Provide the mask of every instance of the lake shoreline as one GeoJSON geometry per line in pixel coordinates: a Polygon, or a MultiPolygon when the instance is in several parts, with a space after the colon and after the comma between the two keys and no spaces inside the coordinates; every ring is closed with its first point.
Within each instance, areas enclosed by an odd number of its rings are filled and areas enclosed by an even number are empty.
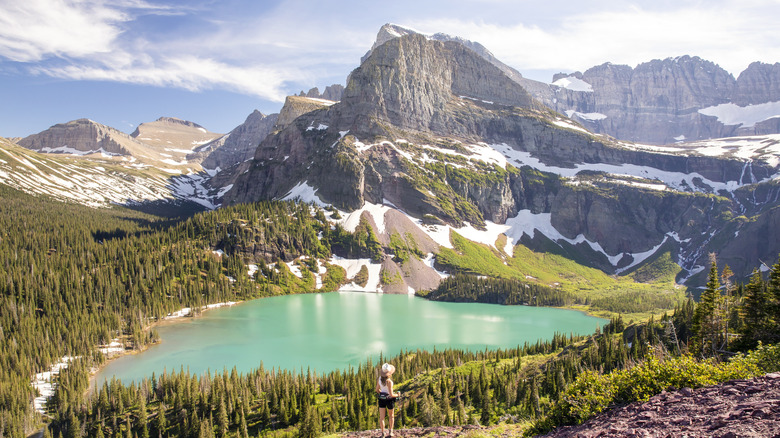
{"type": "MultiPolygon", "coordinates": [[[[407,294],[391,294],[339,291],[344,293],[333,294],[313,293],[279,296],[265,304],[255,305],[202,321],[191,319],[194,327],[169,327],[160,333],[166,346],[145,351],[152,355],[141,358],[127,358],[117,364],[112,360],[103,364],[92,379],[100,384],[114,375],[125,381],[138,381],[164,369],[178,370],[181,364],[195,374],[234,366],[248,370],[263,362],[268,366],[296,370],[309,367],[324,372],[347,368],[364,362],[368,356],[391,355],[406,350],[457,349],[474,350],[514,348],[524,343],[551,338],[554,331],[590,334],[609,320],[587,316],[582,310],[523,306],[490,306],[484,303],[472,303],[480,309],[425,299],[407,294]],[[248,340],[239,340],[233,335],[247,332],[248,340]],[[575,312],[562,317],[555,313],[562,310],[575,312]],[[334,349],[340,351],[339,355],[328,356],[334,349]],[[403,321],[414,322],[415,330],[403,321]]],[[[179,318],[170,322],[180,322],[188,319],[179,318]]]]}
{"type": "MultiPolygon", "coordinates": [[[[213,309],[225,307],[232,307],[248,301],[229,301],[227,302],[215,303],[202,306],[199,312],[195,313],[191,312],[191,308],[183,308],[171,313],[167,316],[159,320],[152,322],[143,328],[144,332],[147,333],[157,327],[188,322],[203,315],[203,313],[213,309]]],[[[86,394],[91,394],[97,387],[96,376],[105,368],[110,364],[121,357],[143,353],[153,346],[161,344],[162,340],[150,344],[146,344],[140,349],[109,350],[114,342],[120,340],[117,338],[110,343],[104,346],[98,346],[99,350],[107,349],[106,353],[102,350],[105,360],[99,364],[90,368],[89,377],[89,385],[86,394]]]]}
{"type": "MultiPolygon", "coordinates": [[[[199,317],[209,310],[224,307],[230,307],[270,297],[258,297],[249,300],[209,304],[202,306],[199,312],[193,314],[190,308],[182,308],[159,320],[155,321],[144,327],[144,332],[148,333],[153,328],[190,322],[199,317]]],[[[104,354],[105,360],[98,365],[91,367],[87,394],[91,394],[96,388],[96,377],[108,366],[117,359],[127,356],[140,354],[146,352],[150,347],[160,345],[162,340],[153,343],[144,345],[142,349],[136,349],[117,351],[110,351],[104,354]]],[[[572,310],[588,316],[603,319],[609,319],[578,306],[536,306],[518,305],[518,306],[567,310],[572,310]]],[[[386,295],[412,296],[433,302],[462,303],[460,302],[431,300],[425,296],[416,294],[392,293],[386,295]]],[[[331,292],[340,292],[384,295],[384,292],[369,292],[361,290],[337,290],[331,292]]],[[[323,292],[311,291],[302,294],[318,294],[323,292]]],[[[98,346],[99,349],[110,348],[110,345],[98,346]]],[[[512,307],[514,305],[498,304],[500,306],[512,307]]],[[[479,302],[463,302],[463,304],[473,304],[479,302]]],[[[491,303],[479,303],[483,304],[493,304],[491,303]]],[[[118,338],[111,341],[117,341],[118,338]]]]}

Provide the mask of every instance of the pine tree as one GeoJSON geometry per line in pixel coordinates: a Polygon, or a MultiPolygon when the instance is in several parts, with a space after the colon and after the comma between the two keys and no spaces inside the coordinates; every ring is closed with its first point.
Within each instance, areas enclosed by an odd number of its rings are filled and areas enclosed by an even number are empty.
{"type": "Polygon", "coordinates": [[[228,416],[224,400],[223,398],[220,398],[219,406],[219,410],[217,416],[217,436],[220,438],[227,436],[229,424],[228,421],[228,416]]]}
{"type": "Polygon", "coordinates": [[[154,424],[155,428],[158,432],[158,438],[162,438],[163,433],[167,426],[167,422],[164,403],[160,402],[158,406],[157,415],[155,418],[154,424]]]}
{"type": "Polygon", "coordinates": [[[762,279],[759,270],[754,270],[749,283],[745,286],[742,309],[743,327],[743,338],[741,343],[744,347],[751,348],[756,344],[758,340],[763,340],[765,335],[764,331],[764,327],[768,317],[768,307],[766,285],[762,279]]]}
{"type": "Polygon", "coordinates": [[[772,321],[767,321],[773,329],[768,334],[767,341],[772,342],[776,342],[780,341],[780,259],[778,262],[773,266],[768,280],[767,291],[768,297],[770,300],[768,307],[768,312],[770,315],[772,321]]]}
{"type": "Polygon", "coordinates": [[[695,309],[693,319],[693,325],[695,337],[695,342],[699,347],[702,354],[706,356],[714,355],[717,347],[717,340],[719,333],[719,326],[721,321],[717,312],[721,298],[719,291],[720,285],[718,278],[718,269],[714,253],[710,254],[711,266],[706,287],[700,298],[700,300],[695,309]]]}

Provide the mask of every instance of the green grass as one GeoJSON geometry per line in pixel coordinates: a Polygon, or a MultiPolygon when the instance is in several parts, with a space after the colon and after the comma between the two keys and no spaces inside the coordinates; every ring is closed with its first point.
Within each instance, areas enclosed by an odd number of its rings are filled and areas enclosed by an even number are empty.
{"type": "MultiPolygon", "coordinates": [[[[674,279],[680,269],[672,259],[670,251],[665,251],[642,264],[626,275],[609,275],[598,269],[585,266],[559,253],[534,251],[523,245],[514,246],[514,255],[510,257],[504,253],[486,245],[470,241],[452,231],[451,238],[454,249],[441,248],[436,261],[452,270],[473,274],[535,282],[567,291],[576,297],[582,304],[578,309],[600,316],[609,317],[621,313],[628,318],[643,320],[653,314],[658,315],[673,308],[675,303],[685,298],[683,290],[675,287],[674,279]]],[[[495,246],[502,248],[505,241],[500,238],[495,246]]]]}

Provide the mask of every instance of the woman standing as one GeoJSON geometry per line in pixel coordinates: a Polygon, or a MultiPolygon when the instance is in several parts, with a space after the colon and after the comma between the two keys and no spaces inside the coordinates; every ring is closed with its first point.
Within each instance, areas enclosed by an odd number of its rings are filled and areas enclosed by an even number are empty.
{"type": "Polygon", "coordinates": [[[390,378],[395,371],[395,367],[388,363],[382,365],[379,379],[378,379],[376,388],[379,398],[378,402],[379,412],[379,425],[383,438],[385,435],[385,414],[387,411],[388,419],[388,427],[389,433],[388,437],[393,437],[394,417],[394,406],[396,398],[400,396],[400,392],[396,393],[393,392],[393,382],[390,378]]]}

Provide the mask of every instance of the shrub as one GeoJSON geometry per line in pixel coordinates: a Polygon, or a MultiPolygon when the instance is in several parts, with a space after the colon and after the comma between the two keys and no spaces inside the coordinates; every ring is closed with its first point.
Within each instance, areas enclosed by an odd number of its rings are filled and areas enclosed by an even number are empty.
{"type": "Polygon", "coordinates": [[[647,400],[663,391],[707,386],[730,380],[751,378],[766,373],[780,370],[780,345],[760,346],[746,355],[739,354],[727,362],[717,363],[711,360],[701,360],[689,355],[677,357],[658,357],[652,352],[641,362],[634,367],[601,375],[593,371],[586,371],[580,374],[554,406],[549,414],[536,422],[528,433],[543,434],[558,426],[580,424],[601,412],[615,405],[647,400]]]}

